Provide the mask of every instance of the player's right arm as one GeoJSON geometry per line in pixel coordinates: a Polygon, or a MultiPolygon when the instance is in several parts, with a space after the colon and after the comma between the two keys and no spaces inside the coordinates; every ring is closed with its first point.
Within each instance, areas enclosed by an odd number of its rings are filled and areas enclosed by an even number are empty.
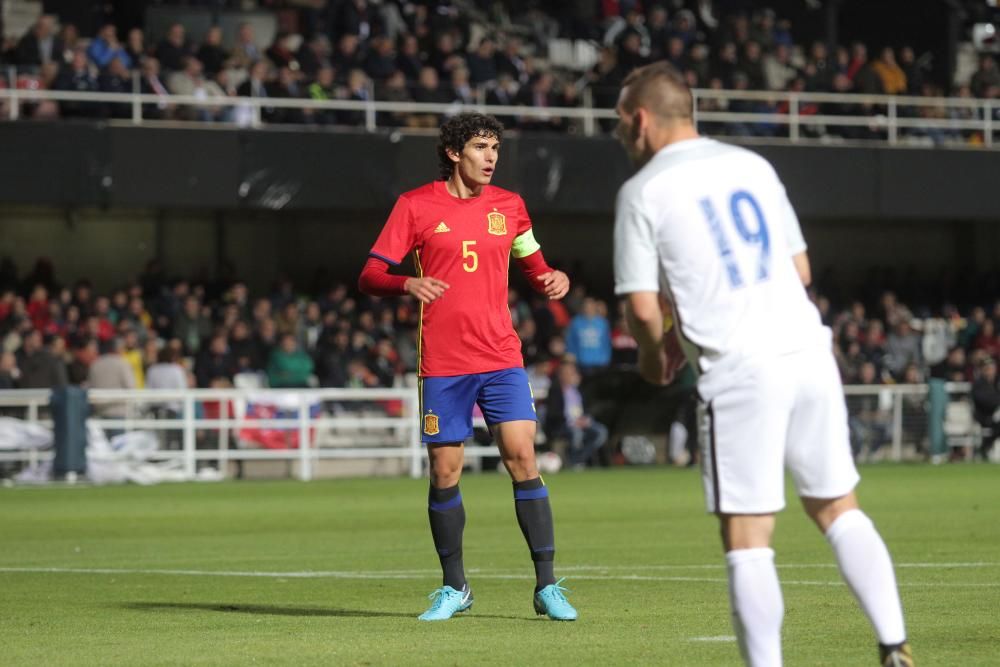
{"type": "Polygon", "coordinates": [[[389,266],[398,266],[402,260],[416,245],[416,231],[409,197],[401,196],[397,201],[371,251],[359,278],[358,287],[365,294],[382,297],[409,294],[422,303],[430,303],[441,297],[449,285],[443,281],[429,276],[414,277],[389,274],[389,266]]]}

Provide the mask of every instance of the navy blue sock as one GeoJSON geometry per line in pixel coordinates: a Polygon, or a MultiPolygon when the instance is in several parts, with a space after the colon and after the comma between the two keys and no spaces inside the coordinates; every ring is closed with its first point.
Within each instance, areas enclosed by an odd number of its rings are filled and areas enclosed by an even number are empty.
{"type": "Polygon", "coordinates": [[[553,522],[548,490],[540,478],[536,478],[513,483],[516,515],[519,525],[530,550],[536,574],[536,592],[548,585],[555,583],[553,570],[555,549],[553,522]]]}
{"type": "Polygon", "coordinates": [[[445,489],[438,489],[432,486],[429,490],[428,503],[428,512],[431,530],[443,573],[443,584],[460,591],[466,584],[463,561],[462,540],[465,523],[465,513],[458,485],[445,489]]]}

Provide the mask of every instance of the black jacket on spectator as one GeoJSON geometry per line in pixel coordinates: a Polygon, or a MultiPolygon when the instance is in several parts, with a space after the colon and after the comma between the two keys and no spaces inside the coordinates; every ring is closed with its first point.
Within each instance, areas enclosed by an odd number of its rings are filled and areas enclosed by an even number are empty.
{"type": "Polygon", "coordinates": [[[197,52],[196,57],[202,63],[205,75],[208,77],[212,77],[222,70],[228,57],[228,53],[222,48],[208,44],[203,44],[197,52]]]}
{"type": "Polygon", "coordinates": [[[155,56],[159,61],[164,71],[180,71],[184,69],[184,58],[191,54],[187,47],[178,47],[168,41],[164,40],[156,48],[155,56]]]}
{"type": "Polygon", "coordinates": [[[408,56],[402,53],[398,53],[395,64],[397,69],[401,70],[408,81],[416,81],[418,78],[423,65],[419,58],[408,56]]]}
{"type": "Polygon", "coordinates": [[[195,373],[198,385],[203,388],[209,387],[212,380],[220,377],[231,378],[235,370],[234,361],[230,352],[220,355],[213,354],[207,347],[199,353],[195,366],[195,373]]]}
{"type": "MultiPolygon", "coordinates": [[[[14,51],[16,64],[24,66],[40,66],[42,63],[42,56],[38,39],[34,32],[28,32],[18,43],[14,51]]],[[[61,63],[63,59],[64,45],[61,39],[53,36],[50,60],[61,63]]]]}
{"type": "MultiPolygon", "coordinates": [[[[975,380],[972,387],[972,391],[975,419],[982,426],[990,428],[995,427],[997,423],[993,415],[1000,407],[1000,390],[995,383],[991,383],[985,378],[980,377],[975,380]]],[[[993,437],[1000,435],[994,432],[993,437]]]]}
{"type": "MultiPolygon", "coordinates": [[[[58,90],[85,92],[98,92],[97,80],[93,77],[88,69],[77,71],[70,66],[66,65],[61,69],[54,82],[52,88],[58,90]]],[[[88,102],[64,101],[59,103],[61,115],[65,117],[93,117],[100,116],[103,110],[103,105],[95,102],[88,102]]]]}
{"type": "MultiPolygon", "coordinates": [[[[132,91],[132,83],[129,79],[106,73],[99,75],[98,82],[98,87],[101,92],[119,93],[128,93],[132,91]]],[[[105,108],[104,115],[114,118],[131,118],[131,106],[127,103],[106,103],[105,108]]]]}
{"type": "Polygon", "coordinates": [[[18,359],[18,367],[22,373],[18,383],[19,388],[26,389],[43,389],[63,386],[67,384],[67,377],[65,364],[54,356],[47,349],[42,349],[30,354],[21,354],[18,359]]]}
{"type": "Polygon", "coordinates": [[[466,60],[470,78],[470,82],[475,85],[496,80],[498,75],[495,58],[484,58],[475,53],[472,53],[467,56],[466,60]]]}

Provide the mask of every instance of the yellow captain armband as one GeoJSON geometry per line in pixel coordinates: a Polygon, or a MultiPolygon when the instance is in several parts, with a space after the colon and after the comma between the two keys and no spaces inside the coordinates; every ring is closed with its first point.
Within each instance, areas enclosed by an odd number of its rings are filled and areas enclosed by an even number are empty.
{"type": "Polygon", "coordinates": [[[529,229],[515,238],[512,244],[511,253],[514,257],[518,259],[526,257],[532,254],[540,249],[540,245],[535,239],[533,235],[533,231],[529,229]]]}

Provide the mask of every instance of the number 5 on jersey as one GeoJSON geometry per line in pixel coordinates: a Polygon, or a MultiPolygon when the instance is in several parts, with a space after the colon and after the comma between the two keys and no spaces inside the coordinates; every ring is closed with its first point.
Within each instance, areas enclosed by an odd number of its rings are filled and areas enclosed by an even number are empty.
{"type": "MultiPolygon", "coordinates": [[[[730,195],[729,206],[733,224],[739,236],[746,244],[759,246],[759,256],[756,274],[758,282],[767,281],[770,273],[770,240],[768,230],[763,213],[756,199],[746,190],[739,190],[730,195]],[[757,225],[755,230],[749,229],[741,211],[744,204],[748,205],[756,218],[757,225]]],[[[735,289],[743,286],[744,282],[736,256],[731,246],[716,209],[708,198],[702,198],[699,202],[716,244],[725,268],[731,287],[735,289]]]]}
{"type": "Polygon", "coordinates": [[[463,255],[463,269],[467,272],[475,272],[478,267],[478,254],[470,248],[478,242],[470,240],[470,241],[462,241],[463,255]]]}

